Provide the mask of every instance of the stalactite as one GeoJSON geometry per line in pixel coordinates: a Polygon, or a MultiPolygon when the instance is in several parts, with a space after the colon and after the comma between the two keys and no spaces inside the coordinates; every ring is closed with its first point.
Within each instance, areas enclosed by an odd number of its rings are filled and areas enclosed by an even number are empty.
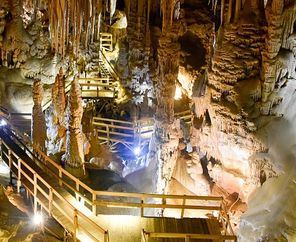
{"type": "Polygon", "coordinates": [[[232,12],[233,4],[233,0],[229,0],[228,9],[227,19],[227,23],[230,23],[232,18],[232,12]]]}
{"type": "Polygon", "coordinates": [[[241,8],[241,0],[236,0],[235,11],[234,20],[236,23],[239,17],[239,15],[241,8]]]}
{"type": "MultiPolygon", "coordinates": [[[[84,40],[83,44],[86,46],[90,43],[94,41],[94,36],[95,29],[99,29],[100,21],[95,19],[101,14],[102,8],[102,0],[54,0],[56,1],[50,0],[48,2],[50,29],[50,35],[52,43],[52,49],[64,56],[67,48],[72,47],[74,54],[78,56],[80,43],[84,40]],[[97,23],[97,27],[95,26],[97,23]]],[[[114,4],[113,10],[115,13],[116,3],[114,0],[109,3],[114,4]]]]}
{"type": "Polygon", "coordinates": [[[216,12],[218,1],[218,0],[215,0],[214,9],[214,13],[216,16],[216,12]]]}
{"type": "Polygon", "coordinates": [[[225,4],[225,0],[221,0],[221,11],[220,15],[221,13],[220,17],[221,21],[221,26],[225,25],[224,24],[224,14],[225,4]]]}
{"type": "Polygon", "coordinates": [[[110,25],[112,21],[112,18],[116,10],[116,6],[117,0],[110,0],[110,25]]]}

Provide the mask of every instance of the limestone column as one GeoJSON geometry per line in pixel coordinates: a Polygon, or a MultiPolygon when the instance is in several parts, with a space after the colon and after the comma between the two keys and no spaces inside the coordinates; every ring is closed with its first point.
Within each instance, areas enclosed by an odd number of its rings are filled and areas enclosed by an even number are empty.
{"type": "Polygon", "coordinates": [[[166,193],[167,186],[172,176],[173,170],[175,166],[178,155],[179,138],[177,128],[174,121],[174,100],[175,88],[179,67],[180,47],[178,43],[178,37],[185,32],[181,25],[181,21],[173,18],[173,12],[178,1],[165,0],[167,1],[162,1],[161,10],[163,15],[162,30],[162,34],[160,38],[157,51],[158,63],[158,78],[156,86],[156,94],[157,104],[155,116],[155,133],[152,141],[156,144],[157,175],[156,192],[159,193],[166,193]]]}
{"type": "Polygon", "coordinates": [[[61,67],[58,74],[56,77],[55,82],[52,88],[52,97],[53,111],[55,118],[56,123],[58,124],[62,124],[64,120],[64,116],[66,105],[65,83],[65,80],[62,68],[61,67]]]}
{"type": "Polygon", "coordinates": [[[32,111],[32,120],[31,135],[33,144],[42,150],[45,151],[45,142],[47,137],[46,132],[46,124],[44,114],[42,110],[43,89],[42,82],[39,80],[34,80],[33,87],[33,99],[34,105],[32,111]]]}
{"type": "Polygon", "coordinates": [[[83,113],[82,98],[81,89],[79,83],[76,78],[72,83],[69,98],[68,104],[69,108],[68,113],[68,124],[66,140],[66,152],[64,158],[66,165],[74,175],[78,176],[82,176],[83,174],[84,153],[83,148],[83,137],[81,127],[81,122],[83,113]]]}

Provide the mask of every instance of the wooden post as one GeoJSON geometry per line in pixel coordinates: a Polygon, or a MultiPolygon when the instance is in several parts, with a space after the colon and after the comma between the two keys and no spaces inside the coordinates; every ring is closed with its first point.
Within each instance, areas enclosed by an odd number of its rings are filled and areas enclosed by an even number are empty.
{"type": "Polygon", "coordinates": [[[53,190],[51,186],[49,189],[49,202],[48,200],[49,204],[49,213],[51,217],[52,214],[52,210],[53,196],[53,190]]]}
{"type": "MultiPolygon", "coordinates": [[[[79,184],[77,180],[75,181],[76,183],[76,191],[78,192],[75,192],[76,198],[76,199],[79,203],[79,194],[78,196],[79,190],[79,184]]],[[[77,179],[77,178],[76,177],[76,179],[77,179]]]]}
{"type": "Polygon", "coordinates": [[[62,171],[59,167],[59,185],[62,186],[63,185],[62,180],[62,171]]]}
{"type": "Polygon", "coordinates": [[[96,206],[95,202],[96,200],[96,195],[94,191],[92,194],[92,204],[93,202],[92,207],[92,211],[95,216],[97,215],[96,206]]]}
{"type": "Polygon", "coordinates": [[[185,194],[183,200],[182,204],[181,217],[182,219],[184,216],[184,211],[185,211],[184,207],[186,203],[186,201],[185,194]]]}
{"type": "Polygon", "coordinates": [[[108,231],[105,231],[104,236],[104,242],[109,242],[109,235],[108,231]]]}
{"type": "Polygon", "coordinates": [[[18,161],[18,172],[17,187],[17,192],[20,193],[21,179],[21,160],[19,157],[17,161],[18,161]]]}
{"type": "Polygon", "coordinates": [[[144,202],[142,198],[141,201],[141,217],[144,217],[144,205],[143,207],[144,202]]]}
{"type": "Polygon", "coordinates": [[[77,240],[78,224],[78,213],[77,209],[74,209],[73,219],[74,229],[74,233],[73,240],[76,242],[77,240]]]}
{"type": "Polygon", "coordinates": [[[9,161],[10,173],[10,185],[12,185],[12,162],[11,151],[12,150],[8,149],[8,161],[9,159],[8,163],[9,161]]]}
{"type": "Polygon", "coordinates": [[[107,125],[106,127],[107,135],[108,145],[110,141],[110,139],[109,126],[107,125]]]}
{"type": "Polygon", "coordinates": [[[33,187],[34,189],[34,214],[38,213],[37,212],[37,175],[35,171],[34,174],[34,185],[33,183],[34,187],[33,187]]]}
{"type": "MultiPolygon", "coordinates": [[[[165,209],[164,206],[161,210],[161,216],[164,217],[164,213],[165,209]]],[[[162,204],[165,205],[166,205],[166,198],[162,198],[162,204]]]]}
{"type": "Polygon", "coordinates": [[[185,240],[185,242],[189,242],[190,240],[190,236],[188,235],[186,235],[185,240]]]}

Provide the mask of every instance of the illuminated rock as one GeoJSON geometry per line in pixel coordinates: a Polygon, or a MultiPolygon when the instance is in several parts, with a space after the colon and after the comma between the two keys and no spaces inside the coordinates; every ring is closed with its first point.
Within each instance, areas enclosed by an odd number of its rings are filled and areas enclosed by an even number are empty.
{"type": "Polygon", "coordinates": [[[69,96],[68,104],[69,108],[68,112],[67,121],[68,126],[67,129],[66,148],[66,152],[63,158],[67,166],[75,169],[78,175],[82,175],[83,170],[84,156],[84,147],[83,136],[81,128],[81,123],[83,112],[82,100],[81,93],[81,89],[78,80],[74,79],[71,85],[71,88],[69,96]]]}

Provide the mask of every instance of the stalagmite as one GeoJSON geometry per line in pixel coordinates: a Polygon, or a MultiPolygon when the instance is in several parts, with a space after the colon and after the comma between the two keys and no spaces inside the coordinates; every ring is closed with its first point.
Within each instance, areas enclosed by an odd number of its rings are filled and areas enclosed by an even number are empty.
{"type": "Polygon", "coordinates": [[[63,159],[64,159],[66,164],[76,176],[82,176],[83,174],[84,153],[83,148],[83,136],[81,128],[81,123],[83,112],[81,89],[79,83],[76,78],[72,83],[68,103],[69,108],[68,113],[68,124],[66,146],[66,152],[63,159]]]}
{"type": "MultiPolygon", "coordinates": [[[[86,47],[88,43],[92,42],[94,38],[94,29],[99,29],[100,21],[96,20],[100,14],[102,10],[102,0],[82,1],[74,1],[59,0],[55,1],[49,1],[49,15],[50,31],[52,43],[52,49],[64,56],[66,50],[73,49],[73,53],[77,56],[80,48],[80,44],[82,40],[82,36],[84,36],[84,46],[86,47]]],[[[109,3],[112,4],[113,15],[115,11],[116,1],[113,0],[109,3]]]]}
{"type": "Polygon", "coordinates": [[[65,84],[65,79],[63,74],[63,70],[61,67],[58,74],[56,77],[55,82],[52,88],[52,101],[54,112],[55,119],[57,124],[59,125],[63,124],[64,120],[66,104],[65,84]]]}
{"type": "Polygon", "coordinates": [[[42,82],[39,80],[35,80],[33,84],[33,98],[34,104],[32,112],[32,126],[31,130],[32,134],[31,133],[33,144],[42,150],[45,151],[45,143],[47,135],[46,134],[46,124],[44,114],[42,109],[43,89],[42,82]]]}

